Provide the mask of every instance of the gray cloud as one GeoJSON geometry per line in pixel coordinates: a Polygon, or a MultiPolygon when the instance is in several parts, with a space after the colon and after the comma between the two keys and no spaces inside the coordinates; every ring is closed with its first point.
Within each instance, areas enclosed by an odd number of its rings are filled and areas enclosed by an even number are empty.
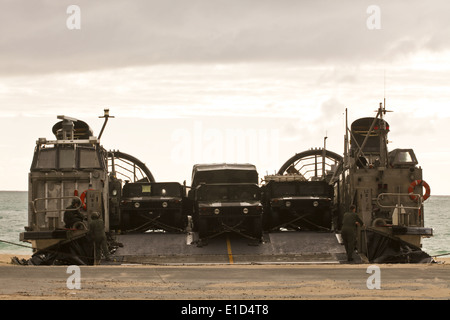
{"type": "Polygon", "coordinates": [[[388,1],[377,1],[381,11],[381,30],[368,30],[365,23],[369,15],[366,10],[372,3],[368,1],[296,1],[292,0],[272,1],[210,1],[204,0],[126,1],[76,1],[81,9],[81,30],[68,30],[66,26],[68,1],[20,1],[3,0],[0,9],[0,70],[2,75],[19,73],[81,71],[108,68],[167,63],[280,61],[284,60],[301,61],[308,63],[336,62],[349,64],[371,60],[393,59],[419,49],[442,50],[448,48],[448,37],[450,32],[443,8],[449,5],[443,1],[424,2],[419,0],[401,4],[388,1]]]}

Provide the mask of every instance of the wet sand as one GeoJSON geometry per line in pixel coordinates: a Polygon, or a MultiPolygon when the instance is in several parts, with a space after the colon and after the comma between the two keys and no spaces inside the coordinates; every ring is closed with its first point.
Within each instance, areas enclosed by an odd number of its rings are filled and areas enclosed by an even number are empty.
{"type": "MultiPolygon", "coordinates": [[[[32,299],[51,300],[127,300],[197,300],[201,301],[214,300],[374,300],[450,300],[450,258],[436,258],[437,263],[427,264],[380,264],[378,271],[368,271],[369,264],[347,264],[307,265],[298,264],[270,265],[211,265],[179,266],[124,265],[110,266],[83,266],[79,268],[80,289],[76,289],[74,277],[78,271],[69,271],[68,266],[22,266],[10,264],[12,255],[0,255],[0,300],[28,300],[32,299]],[[380,289],[373,288],[377,283],[376,274],[378,274],[380,289]]],[[[17,255],[18,258],[29,258],[17,255]]]]}

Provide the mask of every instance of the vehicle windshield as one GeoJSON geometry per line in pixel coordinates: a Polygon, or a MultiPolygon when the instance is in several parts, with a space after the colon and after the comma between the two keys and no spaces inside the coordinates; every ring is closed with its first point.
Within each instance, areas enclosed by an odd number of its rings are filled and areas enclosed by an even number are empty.
{"type": "Polygon", "coordinates": [[[271,184],[272,196],[277,197],[302,196],[313,196],[328,195],[328,185],[323,182],[275,182],[271,184]]]}
{"type": "Polygon", "coordinates": [[[200,201],[254,201],[260,199],[260,193],[259,188],[255,185],[203,185],[198,188],[198,194],[197,199],[200,201]]]}
{"type": "Polygon", "coordinates": [[[194,187],[202,183],[210,184],[231,183],[247,183],[258,184],[258,173],[254,170],[228,170],[218,170],[204,171],[200,171],[196,173],[193,179],[193,185],[194,187]]]}
{"type": "Polygon", "coordinates": [[[154,196],[179,197],[181,196],[181,189],[179,183],[129,183],[124,185],[123,192],[123,196],[126,197],[154,196]]]}
{"type": "Polygon", "coordinates": [[[297,193],[297,189],[296,184],[290,183],[277,183],[273,185],[272,192],[273,196],[277,197],[290,196],[295,196],[297,193]]]}

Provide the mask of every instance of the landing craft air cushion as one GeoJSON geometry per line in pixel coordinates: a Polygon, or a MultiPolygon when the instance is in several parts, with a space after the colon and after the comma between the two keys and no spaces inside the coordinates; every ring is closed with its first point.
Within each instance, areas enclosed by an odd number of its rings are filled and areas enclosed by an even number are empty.
{"type": "Polygon", "coordinates": [[[122,190],[122,180],[117,176],[121,174],[132,181],[142,180],[150,182],[154,181],[153,175],[144,164],[132,156],[118,151],[106,151],[100,144],[100,139],[109,117],[109,110],[105,109],[103,126],[99,138],[95,137],[91,128],[83,121],[65,116],[58,116],[59,122],[54,125],[53,130],[56,140],[41,138],[37,140],[29,176],[28,205],[28,225],[20,236],[21,241],[31,242],[34,252],[30,264],[57,264],[62,263],[93,264],[93,246],[87,237],[89,223],[94,212],[100,213],[105,225],[105,229],[108,234],[115,228],[120,227],[120,198],[122,190]],[[80,212],[78,224],[66,226],[64,222],[64,215],[80,212]],[[78,204],[70,208],[70,203],[78,204]],[[126,169],[121,172],[120,168],[126,169]]]}
{"type": "Polygon", "coordinates": [[[387,135],[390,130],[389,124],[383,119],[387,111],[381,102],[375,117],[356,119],[346,131],[345,138],[344,159],[337,173],[330,182],[334,185],[336,205],[340,208],[341,215],[352,204],[356,205],[358,214],[367,228],[358,230],[358,251],[366,256],[369,261],[378,262],[412,262],[429,261],[430,257],[421,250],[421,238],[432,236],[433,230],[424,226],[424,202],[430,195],[430,186],[423,180],[422,170],[412,149],[395,149],[389,152],[387,135]]]}
{"type": "Polygon", "coordinates": [[[358,230],[358,254],[365,260],[379,262],[414,262],[429,261],[430,257],[420,249],[420,238],[432,235],[432,229],[424,227],[424,210],[423,203],[430,194],[429,187],[422,179],[422,171],[412,149],[398,149],[387,152],[387,140],[388,124],[384,120],[385,109],[380,106],[376,118],[357,119],[345,134],[345,148],[343,157],[325,148],[313,149],[298,153],[286,162],[275,175],[265,176],[260,186],[256,166],[249,164],[216,164],[194,165],[192,173],[192,186],[171,182],[156,182],[153,175],[143,162],[128,154],[118,151],[106,151],[99,142],[109,116],[109,110],[105,109],[105,120],[98,139],[84,121],[64,116],[57,116],[61,121],[52,128],[57,140],[38,139],[29,176],[29,202],[28,225],[20,236],[21,240],[32,243],[35,252],[28,264],[94,264],[94,247],[87,236],[91,214],[98,211],[103,218],[113,259],[117,262],[166,263],[337,263],[345,260],[345,251],[339,240],[341,217],[351,204],[356,204],[365,227],[358,230]],[[66,227],[63,222],[65,212],[81,211],[82,219],[77,225],[66,227]],[[79,207],[66,209],[74,199],[80,202],[79,207]]]}

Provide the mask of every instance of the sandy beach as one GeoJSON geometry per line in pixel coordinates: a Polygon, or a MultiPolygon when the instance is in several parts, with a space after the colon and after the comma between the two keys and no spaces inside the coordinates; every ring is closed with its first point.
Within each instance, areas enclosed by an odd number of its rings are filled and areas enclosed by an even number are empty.
{"type": "Polygon", "coordinates": [[[0,265],[7,265],[11,264],[11,258],[16,257],[20,259],[28,259],[32,256],[30,255],[12,254],[0,254],[0,265]]]}
{"type": "MultiPolygon", "coordinates": [[[[110,266],[84,266],[80,268],[81,289],[69,288],[70,273],[67,266],[21,266],[11,264],[11,259],[14,255],[0,253],[0,300],[28,300],[32,299],[49,300],[122,300],[126,299],[139,300],[244,300],[389,300],[450,300],[450,258],[436,258],[437,263],[427,264],[378,264],[380,289],[374,288],[369,289],[368,281],[374,271],[369,272],[369,264],[344,264],[304,265],[300,264],[272,265],[213,265],[179,266],[124,265],[110,266]]],[[[20,259],[28,256],[15,255],[20,259]]]]}

